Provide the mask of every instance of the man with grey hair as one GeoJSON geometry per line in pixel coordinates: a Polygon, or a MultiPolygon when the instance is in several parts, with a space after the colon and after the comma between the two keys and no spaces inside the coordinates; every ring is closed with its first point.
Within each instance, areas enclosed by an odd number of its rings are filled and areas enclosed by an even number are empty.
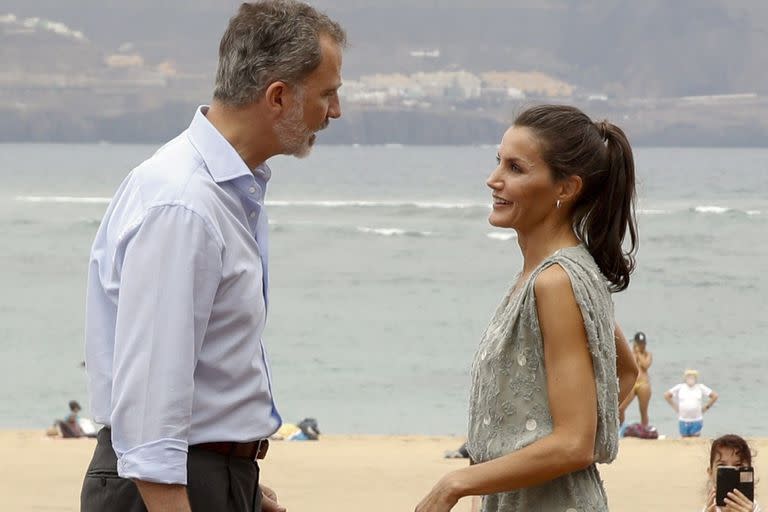
{"type": "Polygon", "coordinates": [[[265,161],[278,153],[306,157],[315,141],[315,134],[341,115],[338,93],[346,34],[336,22],[304,3],[288,0],[267,0],[241,5],[221,40],[213,104],[198,108],[189,128],[132,171],[121,184],[107,210],[92,246],[87,289],[86,326],[86,362],[92,411],[96,420],[104,425],[81,491],[81,511],[283,511],[273,492],[259,486],[258,459],[265,457],[268,439],[282,424],[273,399],[270,370],[262,339],[268,303],[268,224],[264,198],[271,172],[265,161]]]}

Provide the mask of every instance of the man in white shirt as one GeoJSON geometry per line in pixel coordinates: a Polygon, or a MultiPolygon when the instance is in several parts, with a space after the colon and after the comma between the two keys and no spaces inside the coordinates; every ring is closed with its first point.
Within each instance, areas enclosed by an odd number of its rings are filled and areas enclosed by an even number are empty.
{"type": "Polygon", "coordinates": [[[86,302],[86,365],[94,420],[104,425],[81,491],[81,512],[275,512],[281,510],[272,493],[260,491],[258,459],[264,458],[269,437],[282,423],[274,400],[268,358],[262,338],[268,310],[268,224],[265,196],[271,172],[265,161],[276,154],[307,156],[317,133],[342,114],[337,93],[341,83],[341,59],[347,36],[338,24],[309,5],[291,0],[267,0],[242,4],[222,37],[212,105],[197,108],[189,128],[128,174],[106,211],[91,251],[86,302]]]}
{"type": "Polygon", "coordinates": [[[714,404],[718,398],[718,394],[705,385],[698,382],[698,372],[694,370],[687,370],[684,374],[685,382],[675,386],[665,393],[665,398],[672,407],[678,413],[680,433],[682,437],[699,437],[703,428],[703,416],[714,404]]]}

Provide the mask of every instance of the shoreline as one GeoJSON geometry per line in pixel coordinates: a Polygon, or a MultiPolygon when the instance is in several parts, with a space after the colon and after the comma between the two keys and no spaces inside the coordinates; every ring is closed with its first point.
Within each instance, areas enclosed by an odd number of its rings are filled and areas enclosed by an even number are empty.
{"type": "MultiPolygon", "coordinates": [[[[262,482],[273,487],[289,511],[352,511],[380,512],[412,509],[442,475],[468,464],[464,459],[443,459],[443,452],[458,448],[463,441],[461,437],[447,436],[324,435],[319,442],[273,441],[266,460],[261,463],[262,482]]],[[[650,510],[701,510],[708,458],[708,439],[680,439],[650,440],[622,439],[618,459],[612,464],[599,466],[607,491],[611,509],[621,512],[646,512],[650,510]]],[[[0,494],[4,499],[3,510],[9,512],[36,510],[75,512],[79,509],[80,485],[95,444],[93,439],[51,439],[42,430],[0,430],[0,494]]],[[[768,500],[768,479],[760,478],[761,454],[768,454],[768,437],[749,438],[751,446],[758,454],[755,463],[757,476],[756,495],[768,500]]],[[[465,498],[454,508],[454,512],[470,512],[470,501],[465,498]]]]}

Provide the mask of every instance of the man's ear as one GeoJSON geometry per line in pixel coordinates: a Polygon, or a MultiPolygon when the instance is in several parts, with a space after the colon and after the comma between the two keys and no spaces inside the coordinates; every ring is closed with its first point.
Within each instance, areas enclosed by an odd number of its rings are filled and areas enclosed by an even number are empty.
{"type": "Polygon", "coordinates": [[[581,177],[576,175],[572,175],[560,181],[560,190],[558,198],[563,204],[573,204],[577,199],[581,192],[583,185],[583,181],[581,177]]]}
{"type": "Polygon", "coordinates": [[[287,96],[289,93],[289,87],[285,82],[277,81],[269,85],[264,94],[264,98],[268,109],[275,114],[278,114],[284,111],[286,107],[287,96]]]}

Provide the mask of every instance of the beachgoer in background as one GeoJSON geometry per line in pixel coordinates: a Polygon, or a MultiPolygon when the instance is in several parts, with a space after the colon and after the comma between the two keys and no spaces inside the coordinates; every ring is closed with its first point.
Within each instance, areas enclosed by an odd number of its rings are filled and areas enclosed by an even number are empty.
{"type": "MultiPolygon", "coordinates": [[[[634,211],[635,171],[631,147],[623,131],[607,121],[595,122],[577,108],[560,105],[542,105],[526,109],[504,135],[497,154],[497,164],[487,181],[493,199],[492,226],[515,229],[523,257],[523,270],[500,304],[479,346],[472,367],[469,422],[468,451],[474,464],[445,475],[419,504],[415,512],[447,512],[464,496],[484,495],[483,512],[561,511],[572,510],[607,512],[607,499],[596,464],[613,462],[618,450],[619,378],[617,374],[617,340],[611,293],[627,289],[633,269],[637,235],[634,211]]],[[[506,280],[507,269],[496,269],[500,280],[506,280]]]]}
{"type": "MultiPolygon", "coordinates": [[[[341,116],[340,97],[342,54],[347,38],[340,25],[308,4],[291,0],[265,0],[242,3],[220,40],[218,69],[211,105],[198,107],[188,128],[128,174],[110,202],[92,245],[89,267],[86,306],[86,365],[94,419],[104,425],[81,491],[81,512],[112,510],[270,512],[284,510],[261,484],[258,463],[266,454],[269,438],[282,424],[274,399],[268,359],[262,338],[267,318],[269,286],[267,187],[272,173],[266,161],[279,154],[305,157],[311,152],[319,131],[341,116]]],[[[205,19],[207,30],[218,23],[205,19]]]]}
{"type": "Polygon", "coordinates": [[[97,437],[97,426],[90,420],[86,418],[82,418],[78,415],[82,410],[80,405],[77,401],[73,400],[69,402],[69,411],[63,420],[56,420],[51,428],[47,430],[47,435],[51,437],[60,436],[64,438],[97,437]]]}
{"type": "Polygon", "coordinates": [[[707,386],[698,382],[698,370],[686,370],[684,374],[684,382],[675,386],[665,393],[665,399],[678,414],[679,422],[679,430],[682,437],[700,437],[703,427],[703,416],[714,404],[718,398],[718,394],[707,386]],[[706,398],[708,403],[703,403],[706,398]]]}
{"type": "Polygon", "coordinates": [[[617,357],[617,372],[619,380],[619,405],[623,404],[634,388],[639,372],[633,352],[621,328],[617,323],[614,333],[617,357]]]}
{"type": "Polygon", "coordinates": [[[69,402],[69,413],[65,416],[64,420],[58,420],[56,423],[62,438],[77,438],[85,436],[85,434],[80,427],[79,422],[79,413],[81,410],[80,404],[76,401],[73,400],[69,402]]]}
{"type": "Polygon", "coordinates": [[[721,466],[744,467],[752,467],[752,452],[747,442],[740,436],[731,434],[717,438],[711,443],[709,465],[707,469],[708,476],[707,497],[702,512],[762,512],[762,508],[755,502],[752,502],[738,490],[726,499],[726,508],[717,507],[715,501],[717,468],[721,466]]]}
{"type": "Polygon", "coordinates": [[[275,440],[298,441],[315,441],[319,439],[320,433],[317,421],[313,418],[306,418],[297,424],[288,423],[284,423],[278,431],[269,438],[275,440]]]}
{"type": "Polygon", "coordinates": [[[320,435],[319,427],[316,419],[312,418],[304,418],[298,425],[302,435],[302,440],[318,440],[320,435]]]}
{"type": "Polygon", "coordinates": [[[641,420],[642,427],[648,427],[650,423],[649,420],[648,411],[651,395],[651,386],[648,371],[653,362],[653,357],[651,352],[646,349],[647,343],[645,334],[641,332],[637,332],[633,339],[633,353],[639,373],[633,388],[629,396],[625,399],[620,407],[620,424],[624,424],[626,410],[636,396],[638,400],[641,420]]]}
{"type": "Polygon", "coordinates": [[[467,443],[465,442],[456,450],[449,450],[444,453],[444,458],[469,458],[469,454],[467,448],[467,443]]]}

